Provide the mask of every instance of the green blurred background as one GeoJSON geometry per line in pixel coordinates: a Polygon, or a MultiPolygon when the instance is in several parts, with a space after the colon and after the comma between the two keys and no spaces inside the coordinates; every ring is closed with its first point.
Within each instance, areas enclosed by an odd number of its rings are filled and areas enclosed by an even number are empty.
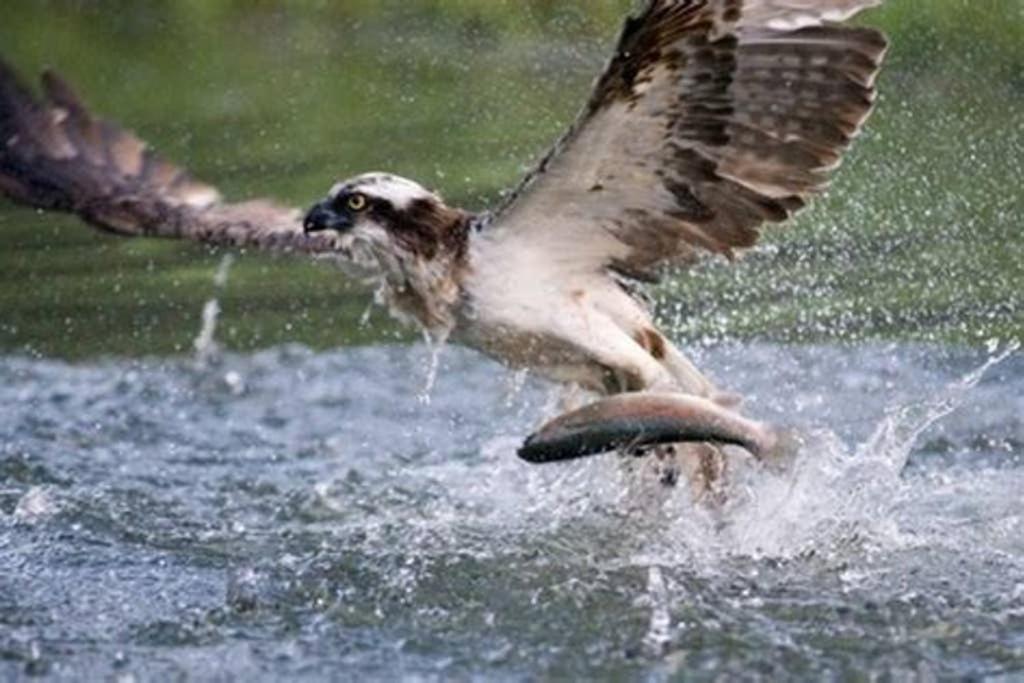
{"type": "MultiPolygon", "coordinates": [[[[235,198],[268,194],[304,207],[320,196],[335,179],[369,170],[390,170],[438,188],[451,203],[482,209],[501,195],[572,119],[610,50],[630,0],[360,0],[271,2],[262,0],[90,1],[5,0],[0,21],[0,52],[28,77],[49,64],[69,78],[97,111],[131,126],[158,149],[235,198]]],[[[675,277],[657,292],[660,316],[678,338],[689,343],[713,343],[733,338],[844,343],[880,338],[975,344],[995,339],[1024,339],[1024,3],[1020,0],[893,0],[861,19],[890,33],[893,46],[883,78],[878,110],[828,195],[736,266],[714,260],[675,277]]],[[[112,238],[83,229],[74,219],[25,210],[0,199],[0,350],[71,357],[188,352],[199,327],[201,305],[216,292],[212,277],[222,255],[198,245],[112,238]]],[[[223,314],[217,338],[231,349],[253,349],[295,340],[318,348],[414,338],[377,311],[361,323],[371,296],[333,270],[292,259],[243,254],[220,295],[223,314]]]]}

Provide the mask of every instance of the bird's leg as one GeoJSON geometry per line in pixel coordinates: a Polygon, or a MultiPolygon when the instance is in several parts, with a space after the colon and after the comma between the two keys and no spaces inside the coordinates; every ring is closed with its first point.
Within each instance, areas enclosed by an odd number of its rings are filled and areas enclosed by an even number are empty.
{"type": "Polygon", "coordinates": [[[560,415],[580,409],[585,403],[586,399],[586,392],[576,383],[565,385],[560,394],[558,403],[560,415]]]}
{"type": "Polygon", "coordinates": [[[733,408],[738,408],[742,401],[742,397],[738,394],[722,390],[716,387],[712,381],[702,374],[698,368],[674,345],[666,341],[662,361],[663,365],[679,385],[679,390],[708,398],[724,407],[733,408]]]}
{"type": "Polygon", "coordinates": [[[677,443],[638,448],[623,454],[625,464],[637,478],[645,482],[655,482],[662,487],[673,488],[682,482],[689,485],[691,495],[695,501],[715,505],[723,504],[728,471],[728,459],[723,449],[715,445],[707,443],[677,443]]]}

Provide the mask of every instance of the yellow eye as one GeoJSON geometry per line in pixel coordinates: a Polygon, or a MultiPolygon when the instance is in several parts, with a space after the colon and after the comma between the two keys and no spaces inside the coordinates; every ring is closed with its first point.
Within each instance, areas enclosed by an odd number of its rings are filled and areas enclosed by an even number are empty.
{"type": "Polygon", "coordinates": [[[363,211],[367,206],[367,200],[364,194],[352,194],[347,201],[348,208],[354,211],[363,211]]]}

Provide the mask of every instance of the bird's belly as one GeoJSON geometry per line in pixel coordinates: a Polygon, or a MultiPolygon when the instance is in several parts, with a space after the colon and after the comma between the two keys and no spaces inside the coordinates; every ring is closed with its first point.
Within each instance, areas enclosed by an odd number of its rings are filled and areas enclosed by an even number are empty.
{"type": "Polygon", "coordinates": [[[475,319],[471,321],[460,320],[453,334],[454,340],[479,351],[512,368],[530,370],[552,381],[575,384],[600,392],[604,391],[611,375],[610,370],[594,359],[585,348],[558,334],[557,330],[545,331],[531,330],[518,325],[505,322],[475,319]]]}
{"type": "Polygon", "coordinates": [[[602,394],[618,385],[616,378],[624,368],[628,373],[634,365],[631,353],[644,354],[624,329],[635,325],[644,315],[637,305],[604,277],[582,274],[571,277],[555,276],[541,267],[528,271],[520,264],[521,275],[510,277],[507,272],[480,267],[466,284],[464,305],[459,312],[454,338],[513,367],[529,369],[555,381],[577,384],[602,394]]]}

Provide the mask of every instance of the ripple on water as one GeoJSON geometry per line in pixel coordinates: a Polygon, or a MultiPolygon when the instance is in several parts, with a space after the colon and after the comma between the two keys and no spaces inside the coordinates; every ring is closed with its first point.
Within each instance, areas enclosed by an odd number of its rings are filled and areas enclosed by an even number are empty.
{"type": "Polygon", "coordinates": [[[750,412],[801,428],[805,442],[791,472],[739,471],[728,503],[720,511],[693,507],[682,492],[668,496],[638,493],[611,457],[546,468],[527,467],[513,456],[519,438],[535,424],[549,399],[544,386],[507,380],[500,370],[469,353],[446,348],[430,402],[415,400],[427,376],[428,350],[380,347],[317,353],[290,346],[246,356],[207,357],[202,362],[109,360],[75,365],[14,357],[0,360],[0,672],[44,671],[65,677],[229,672],[255,678],[328,678],[340,671],[376,675],[524,677],[539,671],[556,676],[762,673],[810,676],[871,672],[916,676],[1005,674],[1024,671],[1024,358],[1018,353],[981,373],[982,355],[954,350],[893,345],[847,348],[754,346],[706,350],[699,362],[747,397],[750,412]]]}

